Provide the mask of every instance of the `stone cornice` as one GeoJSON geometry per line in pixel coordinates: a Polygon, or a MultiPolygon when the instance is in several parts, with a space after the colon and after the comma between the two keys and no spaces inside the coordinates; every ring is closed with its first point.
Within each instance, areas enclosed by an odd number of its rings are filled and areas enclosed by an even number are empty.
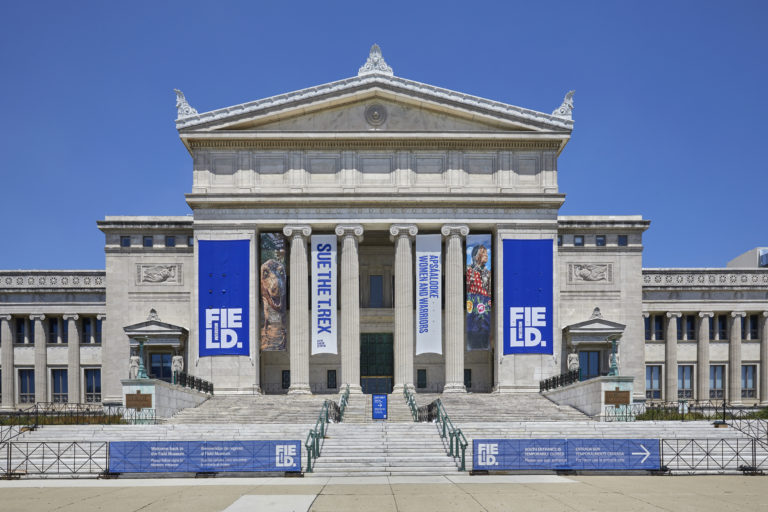
{"type": "Polygon", "coordinates": [[[64,289],[68,290],[72,289],[103,292],[106,287],[105,271],[43,271],[33,270],[31,271],[0,271],[0,290],[7,291],[41,290],[41,289],[53,291],[64,289]]]}
{"type": "Polygon", "coordinates": [[[540,128],[557,129],[570,132],[574,128],[572,120],[442,88],[393,76],[388,76],[376,73],[344,79],[229,107],[187,116],[176,120],[176,127],[180,131],[195,127],[204,128],[216,122],[221,124],[240,121],[278,110],[284,110],[356,93],[364,93],[374,89],[401,94],[413,98],[418,98],[431,103],[490,114],[495,117],[540,128]]]}
{"type": "Polygon", "coordinates": [[[672,288],[676,289],[693,288],[697,289],[716,288],[723,289],[746,288],[768,288],[768,270],[758,269],[751,270],[742,269],[738,270],[726,269],[681,269],[643,269],[643,289],[655,289],[672,288]]]}

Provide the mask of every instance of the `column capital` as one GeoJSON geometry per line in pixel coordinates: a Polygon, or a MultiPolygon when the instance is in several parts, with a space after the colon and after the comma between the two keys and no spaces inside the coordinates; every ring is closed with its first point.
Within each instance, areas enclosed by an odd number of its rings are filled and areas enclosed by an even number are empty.
{"type": "MultiPolygon", "coordinates": [[[[0,314],[0,320],[5,321],[9,321],[12,319],[12,315],[8,314],[0,314]]],[[[768,312],[766,312],[766,315],[768,315],[768,312]]]]}
{"type": "Polygon", "coordinates": [[[358,224],[340,224],[335,227],[335,234],[339,237],[344,238],[348,237],[352,237],[356,238],[358,242],[362,241],[364,229],[362,225],[358,224]]]}
{"type": "Polygon", "coordinates": [[[406,237],[411,238],[415,237],[418,232],[418,227],[413,224],[392,224],[389,229],[390,235],[390,239],[393,240],[400,237],[406,237]]]}
{"type": "Polygon", "coordinates": [[[709,311],[705,312],[700,312],[699,311],[698,316],[702,318],[706,317],[710,318],[714,317],[714,312],[710,312],[709,311]]]}
{"type": "Polygon", "coordinates": [[[465,237],[469,234],[470,230],[467,225],[459,224],[446,224],[441,227],[441,234],[445,237],[456,236],[465,237]]]}
{"type": "Polygon", "coordinates": [[[76,321],[79,319],[79,315],[75,313],[76,314],[66,314],[62,315],[63,320],[72,320],[76,321]]]}
{"type": "Polygon", "coordinates": [[[764,318],[768,318],[768,311],[764,311],[761,313],[764,318]]]}
{"type": "Polygon", "coordinates": [[[98,320],[102,321],[106,320],[106,314],[97,314],[96,317],[98,320]]]}
{"type": "Polygon", "coordinates": [[[666,317],[669,318],[680,318],[682,315],[682,313],[680,312],[666,312],[666,317]]]}
{"type": "Polygon", "coordinates": [[[742,317],[742,318],[746,316],[746,312],[738,311],[733,311],[735,312],[731,312],[730,315],[733,318],[738,317],[742,317]]]}
{"type": "Polygon", "coordinates": [[[647,318],[646,319],[650,317],[651,313],[649,312],[643,312],[642,314],[643,318],[647,318]]]}
{"type": "Polygon", "coordinates": [[[311,226],[307,225],[287,225],[283,227],[283,234],[288,237],[294,238],[299,237],[305,238],[311,235],[312,231],[311,226]]]}
{"type": "Polygon", "coordinates": [[[30,314],[29,317],[30,320],[35,321],[42,321],[46,318],[44,314],[30,314]]]}

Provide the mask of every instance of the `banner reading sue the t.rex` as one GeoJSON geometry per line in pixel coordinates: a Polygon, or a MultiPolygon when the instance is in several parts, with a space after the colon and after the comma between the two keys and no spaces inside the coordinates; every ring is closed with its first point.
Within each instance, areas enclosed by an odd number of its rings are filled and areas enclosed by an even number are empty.
{"type": "Polygon", "coordinates": [[[466,334],[468,350],[490,350],[492,333],[491,298],[492,283],[491,242],[491,234],[480,234],[467,236],[466,261],[466,334]]]}
{"type": "Polygon", "coordinates": [[[311,354],[326,353],[337,354],[337,278],[337,235],[311,235],[311,251],[312,273],[311,289],[312,299],[311,348],[311,354]]]}
{"type": "Polygon", "coordinates": [[[533,240],[516,240],[503,240],[503,306],[504,354],[553,354],[553,239],[533,240]]]}
{"type": "Polygon", "coordinates": [[[259,236],[261,240],[260,255],[260,285],[263,310],[261,317],[261,351],[280,351],[286,349],[286,272],[285,268],[286,248],[285,237],[280,233],[263,233],[259,236]]]}
{"type": "Polygon", "coordinates": [[[249,278],[250,240],[198,240],[199,322],[199,357],[225,355],[249,356],[249,278]]]}

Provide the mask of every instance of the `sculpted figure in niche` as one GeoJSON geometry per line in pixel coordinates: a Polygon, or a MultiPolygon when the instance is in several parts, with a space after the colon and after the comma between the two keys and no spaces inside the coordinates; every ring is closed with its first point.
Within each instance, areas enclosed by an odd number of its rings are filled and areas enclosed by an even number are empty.
{"type": "Polygon", "coordinates": [[[568,354],[567,361],[567,366],[569,371],[579,370],[580,367],[579,362],[579,357],[576,352],[572,352],[568,354]]]}
{"type": "Polygon", "coordinates": [[[129,379],[135,379],[138,377],[139,365],[139,357],[137,353],[135,348],[131,350],[131,355],[129,361],[129,379]]]}
{"type": "Polygon", "coordinates": [[[172,370],[173,374],[179,373],[183,372],[184,367],[183,358],[182,356],[177,354],[172,357],[172,370]]]}

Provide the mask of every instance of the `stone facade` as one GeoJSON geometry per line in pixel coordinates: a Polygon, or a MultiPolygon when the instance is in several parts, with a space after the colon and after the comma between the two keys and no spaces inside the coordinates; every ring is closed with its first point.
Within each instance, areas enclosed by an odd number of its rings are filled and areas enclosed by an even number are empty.
{"type": "Polygon", "coordinates": [[[611,336],[620,337],[621,374],[634,378],[634,400],[677,398],[680,376],[685,398],[710,398],[710,367],[740,368],[724,375],[729,401],[765,401],[768,396],[768,342],[765,325],[768,308],[768,269],[642,269],[643,233],[651,224],[639,216],[561,216],[558,212],[566,197],[558,190],[557,159],[572,135],[573,91],[551,115],[500,103],[396,77],[376,47],[356,77],[201,114],[177,90],[177,130],[192,159],[192,189],[186,196],[192,215],[176,217],[107,217],[97,225],[105,236],[105,271],[0,271],[0,362],[3,409],[38,401],[122,401],[121,379],[128,378],[132,348],[146,339],[146,369],[165,380],[173,359],[192,375],[212,381],[218,393],[336,393],[348,383],[353,391],[361,390],[360,359],[362,337],[384,334],[392,337],[392,366],[390,378],[395,391],[407,387],[433,392],[509,392],[538,390],[539,380],[564,372],[582,353],[594,355],[596,374],[607,372],[611,336]],[[199,243],[210,240],[249,240],[249,356],[199,357],[199,243]],[[504,355],[501,347],[504,321],[503,240],[552,240],[554,355],[504,355]],[[338,241],[339,295],[339,354],[311,354],[309,349],[308,236],[335,235],[338,241]],[[443,354],[414,353],[414,235],[439,234],[443,241],[443,354]],[[289,285],[287,351],[260,351],[259,235],[263,233],[284,233],[289,248],[286,263],[289,285]],[[493,236],[493,345],[491,350],[466,350],[464,281],[466,236],[485,233],[493,236]],[[755,390],[741,384],[741,373],[754,371],[755,390]],[[710,322],[717,322],[725,314],[727,324],[710,337],[710,322]],[[689,397],[685,369],[692,365],[693,390],[689,397]]]}

